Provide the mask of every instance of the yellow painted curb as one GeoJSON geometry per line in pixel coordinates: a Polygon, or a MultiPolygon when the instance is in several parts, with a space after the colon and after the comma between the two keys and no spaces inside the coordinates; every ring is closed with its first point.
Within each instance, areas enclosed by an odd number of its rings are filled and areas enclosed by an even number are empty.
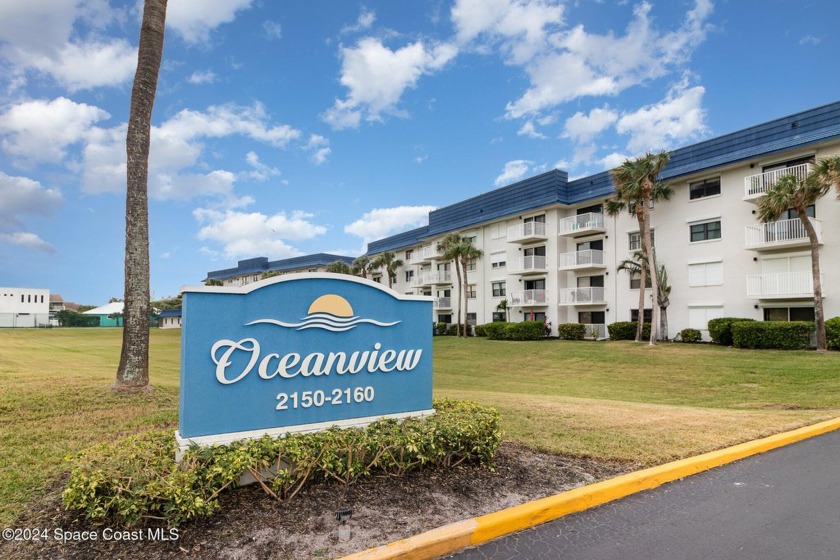
{"type": "Polygon", "coordinates": [[[646,490],[741,459],[832,431],[840,429],[840,417],[824,422],[697,456],[632,473],[471,519],[455,523],[398,541],[347,556],[340,560],[424,560],[431,559],[491,540],[495,538],[578,512],[646,490]]]}

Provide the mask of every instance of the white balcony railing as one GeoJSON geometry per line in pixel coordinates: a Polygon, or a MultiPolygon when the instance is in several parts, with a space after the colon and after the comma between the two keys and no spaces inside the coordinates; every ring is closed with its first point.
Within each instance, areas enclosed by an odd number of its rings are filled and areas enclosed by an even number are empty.
{"type": "Polygon", "coordinates": [[[747,297],[754,298],[807,297],[813,297],[813,286],[812,275],[810,271],[802,271],[798,272],[765,274],[747,276],[747,297]]]}
{"type": "Polygon", "coordinates": [[[451,309],[451,297],[436,297],[433,302],[433,309],[451,309]]]}
{"type": "Polygon", "coordinates": [[[436,245],[427,245],[422,247],[421,251],[422,259],[425,260],[432,260],[440,258],[443,254],[438,250],[436,245]]]}
{"type": "MultiPolygon", "coordinates": [[[[809,245],[810,241],[804,225],[799,218],[746,226],[746,248],[750,249],[780,247],[794,245],[809,245]]],[[[818,240],[821,244],[821,222],[809,217],[809,219],[817,234],[818,240]]]]}
{"type": "Polygon", "coordinates": [[[604,216],[600,213],[587,213],[579,215],[573,216],[563,219],[558,222],[558,235],[574,235],[604,230],[604,216]]]}
{"type": "Polygon", "coordinates": [[[523,256],[513,260],[510,271],[515,274],[546,272],[546,256],[541,256],[533,255],[531,256],[523,256]]]}
{"type": "Polygon", "coordinates": [[[806,163],[790,167],[770,171],[745,177],[745,198],[755,198],[764,194],[782,177],[786,175],[793,175],[799,180],[804,180],[813,168],[813,164],[806,163]]]}
{"type": "Polygon", "coordinates": [[[532,289],[512,292],[507,295],[507,301],[508,305],[513,307],[526,306],[542,306],[546,305],[547,298],[546,290],[542,289],[532,289]]]}
{"type": "Polygon", "coordinates": [[[598,340],[607,338],[608,333],[606,324],[584,324],[585,328],[585,337],[588,338],[598,340]]]}
{"type": "Polygon", "coordinates": [[[530,221],[508,227],[507,232],[507,238],[509,242],[516,242],[543,239],[546,239],[546,224],[543,222],[530,221]]]}
{"type": "Polygon", "coordinates": [[[605,289],[602,287],[583,287],[579,288],[564,289],[559,291],[559,305],[565,305],[596,304],[606,304],[605,295],[605,289]]]}
{"type": "Polygon", "coordinates": [[[591,249],[592,250],[586,250],[560,254],[559,257],[559,268],[563,269],[588,268],[593,267],[602,267],[604,264],[604,251],[591,249]]]}

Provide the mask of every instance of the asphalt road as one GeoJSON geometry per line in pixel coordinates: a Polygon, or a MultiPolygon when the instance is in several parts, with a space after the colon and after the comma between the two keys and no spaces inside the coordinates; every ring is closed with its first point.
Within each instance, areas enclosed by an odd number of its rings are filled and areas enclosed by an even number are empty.
{"type": "Polygon", "coordinates": [[[715,560],[791,560],[840,559],[840,434],[839,430],[721,467],[499,539],[451,556],[459,560],[515,559],[530,560],[715,560]]]}

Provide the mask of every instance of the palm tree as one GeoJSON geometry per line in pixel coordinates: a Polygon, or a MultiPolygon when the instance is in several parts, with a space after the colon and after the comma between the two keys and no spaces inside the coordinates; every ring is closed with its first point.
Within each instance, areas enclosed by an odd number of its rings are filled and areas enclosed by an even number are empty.
{"type": "Polygon", "coordinates": [[[370,264],[374,268],[383,268],[388,278],[388,282],[389,288],[392,288],[393,283],[396,279],[396,275],[397,269],[401,268],[404,264],[402,260],[397,258],[395,253],[392,251],[385,251],[370,264]]]}
{"type": "MultiPolygon", "coordinates": [[[[464,296],[463,300],[464,314],[465,322],[468,315],[468,288],[469,284],[468,277],[468,270],[470,261],[476,261],[484,256],[484,252],[473,245],[472,238],[466,237],[462,237],[460,253],[461,266],[463,273],[463,292],[464,296]]],[[[463,336],[468,337],[468,328],[465,324],[463,336]]]]}
{"type": "Polygon", "coordinates": [[[496,310],[505,314],[505,318],[507,322],[508,319],[508,312],[509,312],[507,300],[505,299],[500,301],[500,303],[496,306],[496,310]]]}
{"type": "Polygon", "coordinates": [[[461,306],[460,302],[465,299],[463,292],[464,286],[461,281],[460,257],[463,246],[464,237],[457,233],[450,233],[437,243],[437,250],[441,255],[442,259],[448,261],[454,261],[457,279],[459,306],[458,304],[456,329],[457,335],[461,337],[461,306]]]}
{"type": "MultiPolygon", "coordinates": [[[[774,222],[790,208],[794,210],[803,226],[810,242],[811,267],[814,297],[817,351],[826,352],[826,341],[825,322],[821,289],[819,246],[819,241],[813,224],[807,215],[807,208],[828,192],[831,182],[825,179],[831,176],[822,171],[810,175],[803,180],[791,174],[780,177],[758,202],[758,218],[762,223],[774,222]]],[[[819,162],[820,169],[827,169],[829,166],[819,162]]]]}
{"type": "Polygon", "coordinates": [[[834,157],[824,158],[816,163],[810,176],[812,181],[819,185],[826,187],[828,191],[833,187],[839,200],[840,198],[840,156],[832,156],[834,157]]]}
{"type": "Polygon", "coordinates": [[[359,275],[366,279],[368,274],[371,270],[371,266],[372,262],[369,256],[362,255],[353,260],[352,267],[352,274],[359,275]]]}
{"type": "Polygon", "coordinates": [[[336,260],[325,267],[325,271],[331,273],[353,275],[353,272],[350,266],[345,262],[340,260],[336,260]]]}
{"type": "MultiPolygon", "coordinates": [[[[613,197],[604,206],[608,214],[615,215],[626,208],[635,216],[640,226],[641,248],[647,257],[652,289],[654,293],[658,293],[656,266],[653,260],[652,241],[650,226],[650,210],[654,202],[668,200],[673,191],[670,186],[656,179],[669,160],[669,153],[661,152],[657,154],[648,153],[634,160],[627,160],[611,172],[615,190],[613,197]]],[[[655,345],[657,337],[658,306],[653,306],[652,313],[650,344],[655,345]]],[[[642,326],[644,314],[644,284],[640,286],[639,326],[642,326]]],[[[637,330],[637,341],[641,341],[641,330],[637,330]]],[[[642,282],[646,281],[646,275],[642,268],[642,282]]]]}
{"type": "Polygon", "coordinates": [[[124,321],[121,355],[113,389],[121,390],[141,390],[149,387],[149,335],[150,291],[148,212],[148,162],[150,143],[151,120],[163,50],[167,0],[145,0],[139,40],[138,61],[132,89],[126,141],[127,168],[124,321]]]}
{"type": "MultiPolygon", "coordinates": [[[[656,263],[657,271],[658,289],[656,294],[660,315],[659,325],[660,327],[660,340],[668,341],[668,331],[667,308],[670,304],[669,296],[670,298],[671,288],[668,279],[667,271],[664,265],[659,263],[654,254],[654,262],[656,263]]],[[[649,277],[648,269],[649,263],[647,258],[643,252],[639,250],[634,252],[632,258],[621,261],[617,267],[617,271],[624,271],[632,276],[649,277]]],[[[643,325],[643,320],[638,323],[643,325]]]]}

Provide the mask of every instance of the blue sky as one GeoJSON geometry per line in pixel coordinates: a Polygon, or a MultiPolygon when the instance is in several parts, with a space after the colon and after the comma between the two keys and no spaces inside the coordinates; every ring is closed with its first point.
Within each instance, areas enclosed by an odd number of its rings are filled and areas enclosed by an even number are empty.
{"type": "MultiPolygon", "coordinates": [[[[536,0],[368,1],[169,0],[164,58],[154,111],[149,185],[153,296],[175,295],[181,285],[199,283],[208,271],[235,266],[237,260],[258,255],[276,259],[317,252],[360,255],[366,242],[423,225],[428,211],[559,166],[575,178],[604,170],[648,150],[675,148],[839,99],[837,2],[772,0],[566,1],[536,0]]],[[[48,288],[77,303],[100,304],[123,294],[124,137],[139,34],[140,4],[103,0],[4,0],[0,6],[0,286],[48,288]]]]}

